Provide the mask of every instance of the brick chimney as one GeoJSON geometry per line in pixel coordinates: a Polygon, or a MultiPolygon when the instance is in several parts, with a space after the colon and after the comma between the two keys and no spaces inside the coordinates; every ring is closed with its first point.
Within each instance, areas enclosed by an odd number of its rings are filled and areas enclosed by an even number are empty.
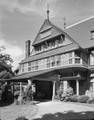
{"type": "Polygon", "coordinates": [[[93,40],[94,38],[94,30],[90,31],[91,33],[91,40],[93,40]]]}
{"type": "Polygon", "coordinates": [[[25,47],[26,45],[25,50],[26,48],[25,52],[25,56],[27,59],[30,55],[30,49],[31,41],[29,40],[28,39],[25,43],[25,47]]]}

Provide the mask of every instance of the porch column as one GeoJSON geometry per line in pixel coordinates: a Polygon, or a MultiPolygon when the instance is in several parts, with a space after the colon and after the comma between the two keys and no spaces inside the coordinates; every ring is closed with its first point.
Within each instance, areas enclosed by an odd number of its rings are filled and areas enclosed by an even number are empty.
{"type": "Polygon", "coordinates": [[[20,81],[20,98],[22,94],[22,83],[20,81]]]}
{"type": "MultiPolygon", "coordinates": [[[[32,92],[33,92],[32,80],[28,80],[28,86],[31,86],[32,92]]],[[[32,95],[32,102],[33,100],[33,93],[32,95]]]]}
{"type": "Polygon", "coordinates": [[[68,82],[66,81],[63,82],[64,87],[63,91],[64,90],[65,92],[68,86],[68,82]]]}
{"type": "Polygon", "coordinates": [[[94,82],[92,83],[93,85],[93,89],[92,92],[93,90],[93,95],[92,95],[94,98],[94,82]]]}
{"type": "Polygon", "coordinates": [[[76,80],[76,94],[79,95],[79,80],[76,80]]]}
{"type": "Polygon", "coordinates": [[[18,100],[21,105],[22,103],[22,82],[20,82],[20,94],[18,100]]]}
{"type": "Polygon", "coordinates": [[[54,100],[55,94],[55,85],[56,81],[53,81],[53,89],[52,100],[54,100]]]}

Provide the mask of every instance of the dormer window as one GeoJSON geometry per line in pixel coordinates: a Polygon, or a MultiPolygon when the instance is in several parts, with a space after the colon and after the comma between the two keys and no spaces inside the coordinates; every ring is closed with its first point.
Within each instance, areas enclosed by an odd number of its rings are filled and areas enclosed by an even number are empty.
{"type": "Polygon", "coordinates": [[[91,40],[94,39],[94,30],[92,30],[91,33],[91,40]]]}

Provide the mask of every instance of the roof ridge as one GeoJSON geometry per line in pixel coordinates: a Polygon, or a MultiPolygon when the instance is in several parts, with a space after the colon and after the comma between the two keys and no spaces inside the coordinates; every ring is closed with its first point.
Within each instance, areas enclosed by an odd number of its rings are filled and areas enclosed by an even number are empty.
{"type": "Polygon", "coordinates": [[[50,21],[49,21],[51,25],[57,29],[58,29],[69,37],[70,37],[72,41],[76,43],[79,47],[81,47],[78,42],[77,42],[68,34],[66,33],[68,32],[66,32],[62,29],[58,27],[58,26],[54,24],[50,21]]]}
{"type": "Polygon", "coordinates": [[[94,16],[90,16],[92,17],[89,17],[85,19],[79,21],[73,24],[66,27],[66,29],[68,29],[75,26],[87,21],[93,18],[94,18],[94,16]]]}

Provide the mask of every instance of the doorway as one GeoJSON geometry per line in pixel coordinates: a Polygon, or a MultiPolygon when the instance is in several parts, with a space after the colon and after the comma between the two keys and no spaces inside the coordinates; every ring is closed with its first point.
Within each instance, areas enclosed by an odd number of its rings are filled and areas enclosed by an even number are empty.
{"type": "Polygon", "coordinates": [[[74,80],[69,80],[68,82],[69,86],[73,88],[73,91],[75,95],[76,93],[76,81],[74,80]]]}
{"type": "Polygon", "coordinates": [[[34,82],[36,90],[35,91],[34,99],[37,100],[41,100],[39,101],[44,100],[51,100],[52,98],[53,85],[51,81],[41,81],[35,80],[34,82]]]}

